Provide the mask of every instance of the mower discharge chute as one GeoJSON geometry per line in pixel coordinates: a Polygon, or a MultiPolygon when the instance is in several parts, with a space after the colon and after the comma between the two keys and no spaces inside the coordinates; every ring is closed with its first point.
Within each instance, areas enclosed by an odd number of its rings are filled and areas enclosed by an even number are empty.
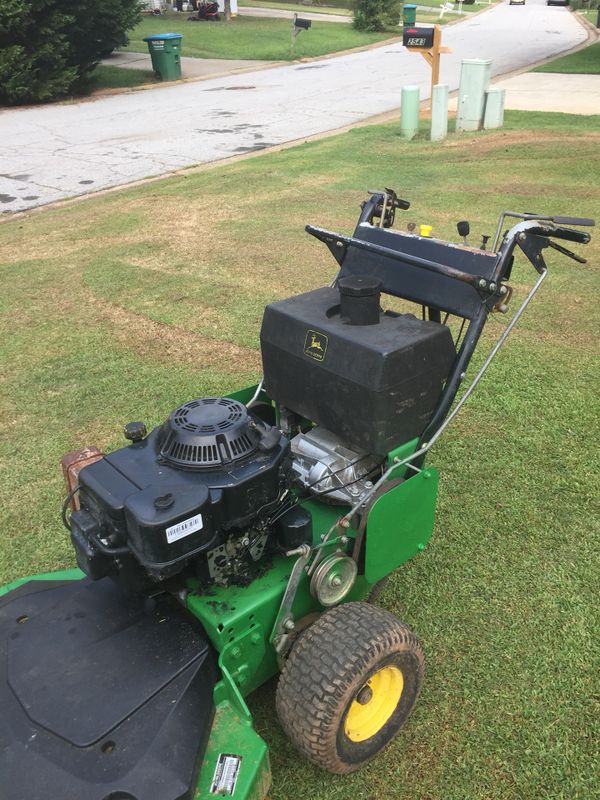
{"type": "Polygon", "coordinates": [[[280,671],[276,709],[282,726],[296,747],[312,762],[334,773],[349,773],[367,762],[391,741],[413,709],[423,679],[423,648],[409,627],[372,602],[389,574],[426,546],[433,528],[439,474],[425,463],[426,454],[474,388],[497,351],[546,276],[545,247],[581,260],[554,239],[586,244],[591,237],[568,226],[594,224],[591,220],[505,213],[490,252],[391,229],[396,209],[410,206],[387,189],[365,200],[353,237],[307,227],[333,254],[340,270],[332,285],[268,305],[260,331],[264,378],[259,385],[221,397],[205,397],[186,402],[149,434],[140,421],[124,426],[129,445],[105,456],[90,449],[64,459],[70,490],[63,510],[80,569],[24,578],[0,589],[0,796],[5,800],[204,800],[215,796],[261,800],[271,783],[267,747],[254,730],[244,697],[280,671]],[[512,291],[508,284],[517,246],[540,275],[461,399],[452,406],[489,313],[506,310],[512,291]],[[420,316],[380,308],[391,296],[417,304],[420,316]],[[521,220],[501,236],[506,215],[521,220]],[[447,322],[453,317],[462,321],[456,338],[447,322]]]}

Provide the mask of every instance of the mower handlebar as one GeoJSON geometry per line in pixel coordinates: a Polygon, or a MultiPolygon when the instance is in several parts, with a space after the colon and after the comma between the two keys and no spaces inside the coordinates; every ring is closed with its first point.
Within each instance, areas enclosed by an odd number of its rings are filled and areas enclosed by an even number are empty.
{"type": "Polygon", "coordinates": [[[565,216],[552,216],[552,221],[560,225],[575,225],[589,227],[594,227],[596,223],[594,219],[588,218],[584,218],[565,216]]]}
{"type": "Polygon", "coordinates": [[[549,237],[574,242],[581,244],[589,244],[591,237],[588,232],[576,230],[571,228],[559,227],[554,227],[542,234],[549,237]]]}
{"type": "Polygon", "coordinates": [[[531,218],[522,221],[506,232],[499,250],[499,264],[510,264],[509,260],[517,243],[538,272],[548,269],[542,255],[543,249],[550,247],[580,263],[585,264],[585,259],[557,244],[553,240],[558,239],[583,244],[588,244],[592,238],[588,232],[556,225],[555,220],[536,220],[531,218]]]}

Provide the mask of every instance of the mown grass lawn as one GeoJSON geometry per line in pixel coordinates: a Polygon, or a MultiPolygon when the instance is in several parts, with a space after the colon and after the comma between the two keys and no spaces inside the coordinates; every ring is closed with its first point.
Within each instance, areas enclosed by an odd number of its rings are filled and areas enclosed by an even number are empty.
{"type": "Polygon", "coordinates": [[[91,80],[91,90],[115,88],[133,87],[145,84],[159,82],[152,70],[127,69],[114,66],[100,64],[94,71],[91,80]]]}
{"type": "MultiPolygon", "coordinates": [[[[237,4],[241,7],[249,7],[272,8],[295,11],[300,15],[304,12],[319,13],[327,13],[342,14],[352,16],[351,3],[347,0],[340,0],[340,5],[337,7],[333,5],[334,0],[329,0],[328,4],[301,4],[289,2],[289,3],[284,0],[242,0],[237,4]],[[345,6],[341,4],[345,2],[345,6]]],[[[441,4],[441,0],[420,0],[418,6],[428,6],[438,11],[438,16],[441,4]]],[[[463,11],[468,12],[480,10],[481,6],[473,4],[474,5],[463,5],[463,11]]],[[[420,19],[420,9],[417,12],[420,19]]]]}
{"type": "MultiPolygon", "coordinates": [[[[367,189],[390,185],[414,204],[397,222],[431,223],[434,235],[456,239],[455,222],[470,219],[473,243],[492,231],[502,209],[594,216],[600,204],[600,186],[592,171],[600,144],[600,118],[508,112],[502,131],[451,136],[442,144],[402,141],[396,124],[359,128],[340,136],[57,208],[19,216],[0,224],[0,358],[0,580],[73,565],[73,552],[59,519],[63,492],[58,461],[64,452],[92,443],[106,451],[122,445],[122,423],[139,418],[154,427],[181,401],[245,386],[259,377],[258,331],[265,302],[326,284],[335,273],[330,253],[303,232],[307,222],[350,233],[367,189]]],[[[426,682],[416,711],[397,741],[367,769],[350,777],[334,777],[306,765],[285,740],[275,719],[273,682],[249,698],[259,731],[270,744],[274,781],[270,796],[275,800],[591,800],[599,795],[597,767],[599,724],[598,670],[600,657],[597,587],[600,551],[598,441],[598,308],[600,237],[596,232],[591,246],[576,248],[590,260],[584,267],[546,250],[551,276],[464,410],[430,456],[442,475],[437,527],[428,549],[396,574],[380,601],[418,631],[428,655],[426,682]]],[[[511,280],[520,297],[536,275],[522,260],[511,280]]],[[[507,320],[490,320],[477,363],[507,320]]]]}
{"type": "MultiPolygon", "coordinates": [[[[228,23],[191,22],[187,19],[190,15],[170,12],[161,17],[146,16],[130,35],[130,43],[126,49],[138,52],[147,52],[147,44],[143,40],[146,35],[168,32],[174,32],[183,34],[182,55],[203,58],[219,58],[273,60],[290,60],[290,21],[285,19],[236,16],[228,23]]],[[[317,22],[297,37],[295,58],[318,56],[367,45],[390,38],[394,33],[365,33],[357,31],[348,23],[317,22]]]]}
{"type": "Polygon", "coordinates": [[[318,14],[319,13],[342,15],[350,17],[353,13],[351,9],[349,0],[339,0],[339,4],[334,4],[336,0],[331,0],[326,4],[305,4],[289,2],[285,2],[285,0],[241,0],[237,3],[239,8],[271,8],[281,10],[288,10],[294,12],[298,12],[299,16],[307,12],[318,14]]]}
{"type": "Polygon", "coordinates": [[[573,74],[600,74],[600,41],[571,54],[557,58],[532,70],[534,72],[566,73],[573,74]]]}

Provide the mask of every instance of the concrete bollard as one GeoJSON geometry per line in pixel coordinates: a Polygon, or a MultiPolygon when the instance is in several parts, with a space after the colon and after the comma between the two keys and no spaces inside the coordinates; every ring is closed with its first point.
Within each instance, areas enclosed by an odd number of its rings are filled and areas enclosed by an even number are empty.
{"type": "Polygon", "coordinates": [[[400,128],[401,135],[405,138],[410,140],[415,136],[418,131],[419,125],[419,86],[403,86],[401,94],[401,105],[400,128]]]}
{"type": "Polygon", "coordinates": [[[456,122],[456,131],[475,131],[480,129],[483,123],[485,103],[485,94],[489,86],[492,60],[474,59],[462,59],[456,122]]]}
{"type": "Polygon", "coordinates": [[[505,89],[495,88],[490,88],[486,93],[486,97],[483,129],[493,129],[502,127],[504,119],[505,93],[505,89]]]}
{"type": "Polygon", "coordinates": [[[431,130],[430,137],[431,141],[438,141],[446,138],[448,129],[448,85],[438,84],[433,87],[431,115],[431,130]]]}

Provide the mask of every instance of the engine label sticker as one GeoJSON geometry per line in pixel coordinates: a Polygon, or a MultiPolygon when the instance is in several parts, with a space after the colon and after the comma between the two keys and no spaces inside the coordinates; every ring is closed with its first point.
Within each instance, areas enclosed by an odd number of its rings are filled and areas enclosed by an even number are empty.
{"type": "Polygon", "coordinates": [[[173,526],[166,528],[166,534],[167,542],[170,544],[179,540],[203,528],[203,524],[202,515],[200,514],[183,521],[173,526]]]}
{"type": "Polygon", "coordinates": [[[307,331],[304,348],[304,353],[308,356],[318,361],[324,361],[327,350],[328,342],[328,337],[324,334],[310,329],[307,331]]]}
{"type": "Polygon", "coordinates": [[[225,753],[221,753],[218,757],[211,787],[211,794],[230,796],[234,794],[241,763],[241,756],[225,753]]]}

